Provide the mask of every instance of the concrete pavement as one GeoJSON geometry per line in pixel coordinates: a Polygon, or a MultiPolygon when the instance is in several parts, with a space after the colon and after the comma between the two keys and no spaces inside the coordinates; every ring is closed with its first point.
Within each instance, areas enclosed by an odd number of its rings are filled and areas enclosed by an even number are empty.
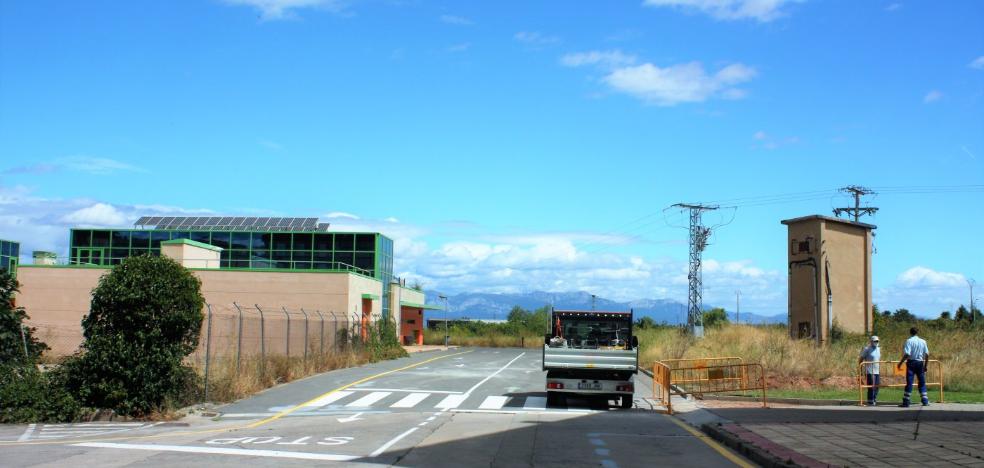
{"type": "MultiPolygon", "coordinates": [[[[569,398],[567,405],[547,408],[539,352],[519,349],[464,349],[413,354],[407,358],[322,374],[271,389],[247,399],[218,408],[221,414],[213,418],[189,417],[179,423],[187,426],[144,425],[122,428],[114,433],[80,432],[91,427],[58,432],[46,425],[0,427],[0,466],[64,466],[74,464],[89,466],[221,466],[310,464],[424,466],[585,466],[624,467],[660,464],[709,467],[734,465],[743,461],[675,422],[672,418],[647,409],[618,410],[604,402],[569,398]]],[[[648,409],[641,397],[652,395],[647,376],[638,375],[636,403],[648,409]]]]}

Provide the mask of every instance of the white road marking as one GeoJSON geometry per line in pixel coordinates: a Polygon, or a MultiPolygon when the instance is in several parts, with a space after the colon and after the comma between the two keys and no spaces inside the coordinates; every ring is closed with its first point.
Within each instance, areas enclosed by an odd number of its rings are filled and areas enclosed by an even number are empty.
{"type": "Polygon", "coordinates": [[[412,433],[417,430],[417,427],[414,427],[397,436],[384,444],[370,454],[370,457],[376,457],[384,452],[393,445],[404,438],[412,433]]]}
{"type": "Polygon", "coordinates": [[[289,458],[311,460],[340,461],[350,461],[360,458],[356,456],[287,451],[209,447],[202,447],[167,445],[140,444],[104,443],[79,443],[72,446],[99,448],[128,449],[137,450],[194,453],[249,456],[256,457],[289,458]]]}
{"type": "Polygon", "coordinates": [[[337,422],[343,423],[350,422],[358,420],[362,420],[365,418],[362,418],[358,417],[364,413],[360,412],[353,415],[343,418],[337,418],[337,422]]]}
{"type": "Polygon", "coordinates": [[[339,391],[324,396],[317,399],[311,401],[303,405],[303,408],[312,408],[325,406],[329,404],[344,398],[352,394],[354,392],[344,391],[339,391]]]}
{"type": "Polygon", "coordinates": [[[546,397],[531,396],[527,397],[527,398],[523,408],[527,410],[545,410],[547,401],[546,397]]]}
{"type": "Polygon", "coordinates": [[[411,393],[392,405],[390,406],[393,408],[412,408],[425,399],[430,396],[430,393],[411,393]]]}
{"type": "Polygon", "coordinates": [[[437,394],[460,394],[464,392],[456,391],[430,390],[424,389],[403,389],[381,388],[351,388],[348,390],[359,391],[387,391],[392,392],[415,393],[421,393],[423,392],[437,394]]]}
{"type": "Polygon", "coordinates": [[[468,390],[465,395],[470,395],[473,391],[490,379],[497,375],[507,368],[517,360],[527,353],[523,352],[510,361],[505,365],[492,374],[491,374],[468,390]]]}
{"type": "Polygon", "coordinates": [[[449,409],[456,408],[467,399],[469,395],[465,394],[466,395],[450,395],[445,398],[435,406],[436,408],[449,409]]]}
{"type": "Polygon", "coordinates": [[[589,440],[591,444],[598,446],[605,446],[605,445],[604,441],[598,438],[593,438],[589,440]]]}
{"type": "Polygon", "coordinates": [[[479,409],[494,409],[496,410],[501,409],[508,399],[507,397],[503,396],[489,396],[480,404],[479,409]]]}
{"type": "Polygon", "coordinates": [[[618,468],[618,465],[612,460],[605,459],[600,461],[603,468],[618,468]]]}
{"type": "Polygon", "coordinates": [[[346,405],[348,407],[369,407],[373,404],[392,394],[391,392],[373,392],[346,405]]]}
{"type": "Polygon", "coordinates": [[[19,442],[28,440],[31,434],[34,430],[36,426],[36,424],[29,424],[24,433],[17,439],[19,442]]]}
{"type": "Polygon", "coordinates": [[[601,448],[597,448],[596,450],[595,448],[595,453],[600,456],[607,456],[611,453],[609,449],[601,448]]]}

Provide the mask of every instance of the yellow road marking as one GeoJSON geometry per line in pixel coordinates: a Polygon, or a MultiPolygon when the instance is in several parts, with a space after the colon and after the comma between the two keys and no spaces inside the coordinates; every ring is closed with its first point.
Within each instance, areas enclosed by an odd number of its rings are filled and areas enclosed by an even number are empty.
{"type": "Polygon", "coordinates": [[[716,441],[687,424],[672,416],[661,414],[683,429],[712,448],[730,461],[743,468],[754,468],[755,466],[742,459],[716,441]]]}
{"type": "Polygon", "coordinates": [[[0,441],[0,446],[41,445],[60,445],[70,443],[93,442],[119,440],[136,440],[191,435],[196,435],[232,431],[255,428],[274,421],[293,412],[307,404],[322,397],[383,376],[409,369],[434,361],[473,352],[471,350],[462,352],[435,357],[410,365],[376,374],[338,387],[303,403],[294,406],[262,420],[246,425],[239,425],[223,428],[209,429],[194,431],[171,432],[141,436],[121,436],[102,438],[88,438],[20,442],[14,441],[0,441]]]}

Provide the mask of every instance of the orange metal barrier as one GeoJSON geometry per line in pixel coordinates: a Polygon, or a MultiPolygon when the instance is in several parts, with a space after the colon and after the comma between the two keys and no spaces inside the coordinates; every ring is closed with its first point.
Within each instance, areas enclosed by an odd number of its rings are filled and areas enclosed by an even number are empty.
{"type": "MultiPolygon", "coordinates": [[[[744,360],[740,357],[713,357],[710,358],[672,359],[658,361],[664,364],[672,370],[685,368],[698,369],[707,369],[709,365],[713,366],[736,365],[742,365],[744,360]]],[[[707,372],[694,371],[683,374],[678,373],[672,377],[671,384],[676,385],[686,384],[711,379],[707,372]]],[[[744,381],[745,375],[740,375],[733,377],[744,381]]]]}
{"type": "MultiPolygon", "coordinates": [[[[876,387],[883,388],[905,388],[906,368],[905,364],[900,368],[897,367],[898,361],[867,361],[859,364],[857,378],[859,393],[859,406],[865,406],[866,400],[865,389],[872,388],[876,385],[867,385],[866,378],[865,366],[869,364],[879,364],[880,378],[880,384],[876,387]]],[[[943,367],[939,360],[928,360],[926,370],[927,388],[934,386],[939,386],[939,402],[944,403],[944,376],[943,367]],[[936,382],[930,381],[931,370],[934,366],[936,369],[936,382]]],[[[915,393],[917,392],[918,380],[914,380],[913,385],[915,393]]]]}
{"type": "Polygon", "coordinates": [[[671,369],[665,364],[661,362],[655,362],[653,368],[653,376],[654,382],[653,386],[654,392],[654,399],[661,402],[665,407],[668,414],[673,414],[671,399],[671,369]]]}
{"type": "Polygon", "coordinates": [[[670,368],[670,383],[675,386],[680,393],[687,393],[700,397],[704,394],[711,393],[729,393],[759,390],[762,392],[762,401],[763,407],[767,407],[767,388],[764,367],[760,364],[745,364],[731,364],[694,367],[670,368]]]}

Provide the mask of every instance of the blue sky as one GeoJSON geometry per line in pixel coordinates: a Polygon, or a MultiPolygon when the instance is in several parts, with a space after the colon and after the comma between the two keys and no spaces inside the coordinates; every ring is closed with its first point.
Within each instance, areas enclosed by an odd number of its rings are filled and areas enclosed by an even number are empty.
{"type": "Polygon", "coordinates": [[[668,0],[588,2],[487,2],[263,0],[191,0],[182,2],[2,2],[0,11],[0,237],[23,241],[25,249],[65,250],[69,225],[126,226],[142,213],[268,214],[321,217],[341,228],[377,229],[397,239],[397,272],[441,291],[583,290],[618,299],[686,297],[686,231],[671,226],[682,220],[670,203],[740,199],[708,220],[724,223],[705,254],[706,303],[731,304],[737,288],[750,311],[785,314],[785,218],[821,213],[848,202],[833,189],[855,183],[880,191],[869,203],[879,207],[874,276],[877,303],[932,315],[968,300],[965,277],[984,281],[984,248],[979,241],[984,219],[984,4],[977,2],[836,2],[765,0],[668,0]],[[776,199],[748,199],[774,194],[804,194],[776,199]]]}

